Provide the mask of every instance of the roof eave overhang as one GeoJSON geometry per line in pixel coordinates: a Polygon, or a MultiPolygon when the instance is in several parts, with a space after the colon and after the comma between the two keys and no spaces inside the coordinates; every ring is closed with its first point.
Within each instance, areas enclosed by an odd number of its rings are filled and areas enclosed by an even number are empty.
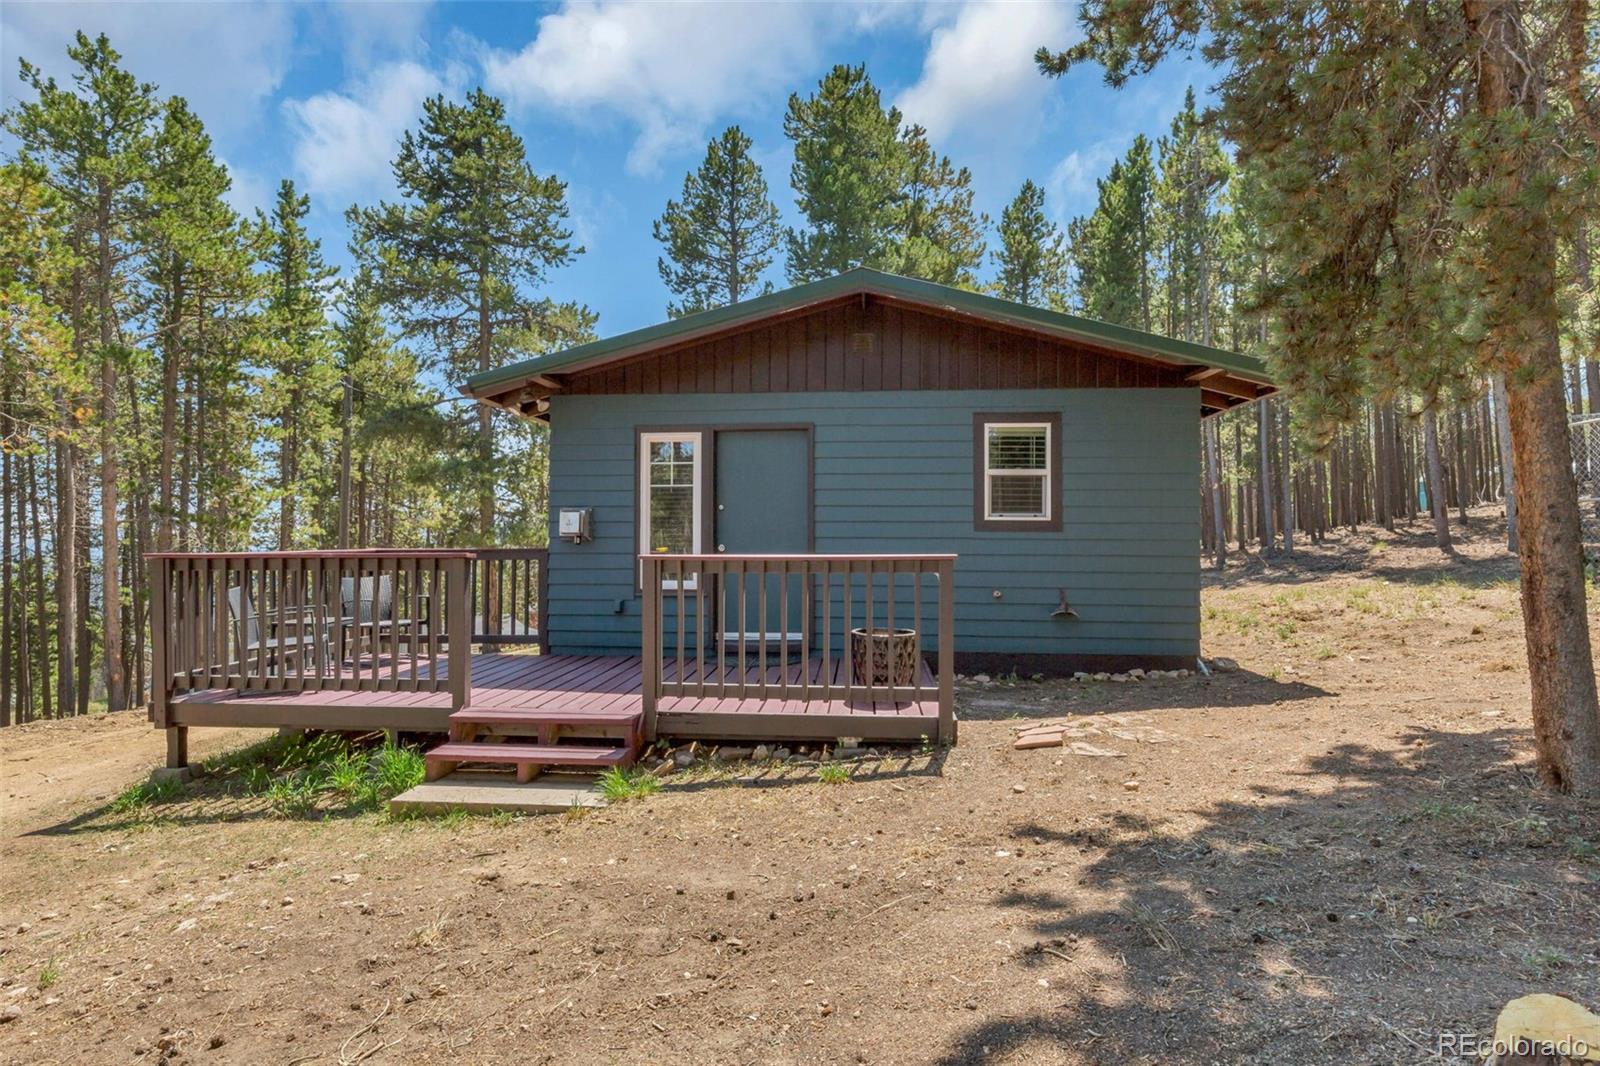
{"type": "Polygon", "coordinates": [[[598,341],[592,358],[579,357],[533,371],[523,363],[476,375],[459,388],[462,395],[523,416],[542,417],[550,395],[559,391],[564,378],[655,352],[669,351],[768,322],[796,316],[856,298],[873,297],[962,319],[1071,341],[1108,352],[1190,370],[1189,379],[1201,389],[1203,414],[1210,416],[1278,391],[1267,373],[1242,365],[1248,358],[1166,338],[1160,346],[1140,342],[1144,334],[1107,325],[1097,332],[1058,322],[1042,321],[1027,313],[1009,312],[1002,301],[987,302],[981,311],[911,291],[916,282],[904,288],[878,280],[880,276],[853,276],[848,274],[806,287],[810,295],[798,300],[773,299],[789,294],[781,293],[710,313],[702,325],[663,331],[671,323],[639,330],[637,340],[625,343],[598,341]]]}

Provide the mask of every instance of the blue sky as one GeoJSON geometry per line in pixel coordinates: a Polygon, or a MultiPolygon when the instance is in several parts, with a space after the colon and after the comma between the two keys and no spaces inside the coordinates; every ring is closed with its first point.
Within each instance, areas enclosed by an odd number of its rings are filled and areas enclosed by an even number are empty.
{"type": "MultiPolygon", "coordinates": [[[[235,179],[234,204],[245,211],[266,205],[283,176],[313,196],[313,226],[331,260],[346,264],[344,209],[394,195],[388,167],[399,133],[417,123],[422,99],[439,92],[455,97],[481,84],[506,100],[534,168],[567,181],[574,231],[587,252],[548,280],[550,296],[584,301],[599,313],[602,336],[661,320],[668,295],[658,279],[651,222],[702,157],[707,139],[734,122],[751,136],[785,221],[796,221],[788,181],[791,152],[780,126],[790,92],[809,93],[832,64],[864,62],[887,99],[929,130],[937,148],[972,170],[978,208],[996,217],[1026,177],[1046,186],[1050,211],[1062,222],[1093,207],[1094,182],[1140,131],[1154,137],[1165,131],[1189,84],[1204,96],[1211,74],[1199,61],[1174,61],[1122,90],[1111,90],[1091,68],[1052,82],[1036,73],[1031,56],[1041,43],[1060,48],[1079,36],[1070,4],[1040,2],[627,4],[603,0],[549,4],[469,3],[80,3],[9,0],[0,8],[0,47],[5,105],[16,100],[19,55],[60,76],[66,73],[65,49],[74,31],[106,32],[136,75],[188,100],[205,121],[235,179]]],[[[770,276],[782,286],[781,257],[770,276]]]]}

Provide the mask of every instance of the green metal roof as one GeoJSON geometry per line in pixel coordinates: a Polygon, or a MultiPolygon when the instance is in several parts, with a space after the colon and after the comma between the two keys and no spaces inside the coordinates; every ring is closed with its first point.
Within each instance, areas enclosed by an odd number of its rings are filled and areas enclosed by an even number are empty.
{"type": "Polygon", "coordinates": [[[773,316],[863,293],[946,310],[978,319],[1090,343],[1175,364],[1214,367],[1242,380],[1266,386],[1274,385],[1263,361],[1259,358],[1055,311],[1025,305],[945,285],[857,267],[836,276],[606,338],[473,375],[461,387],[462,394],[477,397],[502,393],[537,377],[583,369],[717,333],[773,316]]]}

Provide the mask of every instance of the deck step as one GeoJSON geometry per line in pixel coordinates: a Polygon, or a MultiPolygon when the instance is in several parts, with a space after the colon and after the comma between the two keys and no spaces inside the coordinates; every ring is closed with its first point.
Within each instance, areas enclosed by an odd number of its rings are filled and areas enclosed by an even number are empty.
{"type": "Polygon", "coordinates": [[[486,724],[626,726],[642,722],[642,711],[636,708],[632,709],[575,711],[556,708],[527,709],[519,708],[475,708],[470,705],[450,714],[451,721],[486,724]]]}
{"type": "Polygon", "coordinates": [[[608,766],[630,763],[637,752],[629,746],[603,747],[596,746],[461,742],[446,742],[431,749],[425,754],[429,762],[448,762],[497,763],[517,765],[566,766],[608,766]]]}

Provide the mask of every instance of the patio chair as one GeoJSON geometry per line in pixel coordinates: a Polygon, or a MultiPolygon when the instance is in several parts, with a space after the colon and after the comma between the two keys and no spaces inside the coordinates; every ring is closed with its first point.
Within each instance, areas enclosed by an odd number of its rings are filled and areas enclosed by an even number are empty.
{"type": "MultiPolygon", "coordinates": [[[[276,633],[278,618],[273,612],[267,615],[267,633],[263,634],[259,616],[247,589],[240,584],[228,589],[227,600],[239,659],[237,663],[239,673],[246,673],[263,659],[269,673],[299,659],[307,649],[326,658],[328,651],[326,633],[309,632],[303,637],[294,632],[276,633]]],[[[301,616],[297,611],[293,617],[298,620],[301,616]]]]}
{"type": "MultiPolygon", "coordinates": [[[[357,645],[376,636],[396,636],[410,647],[413,643],[424,644],[429,640],[426,621],[395,617],[393,579],[391,575],[359,578],[345,577],[341,579],[342,624],[357,630],[357,645]]],[[[428,596],[418,595],[419,603],[425,604],[428,596]]]]}

